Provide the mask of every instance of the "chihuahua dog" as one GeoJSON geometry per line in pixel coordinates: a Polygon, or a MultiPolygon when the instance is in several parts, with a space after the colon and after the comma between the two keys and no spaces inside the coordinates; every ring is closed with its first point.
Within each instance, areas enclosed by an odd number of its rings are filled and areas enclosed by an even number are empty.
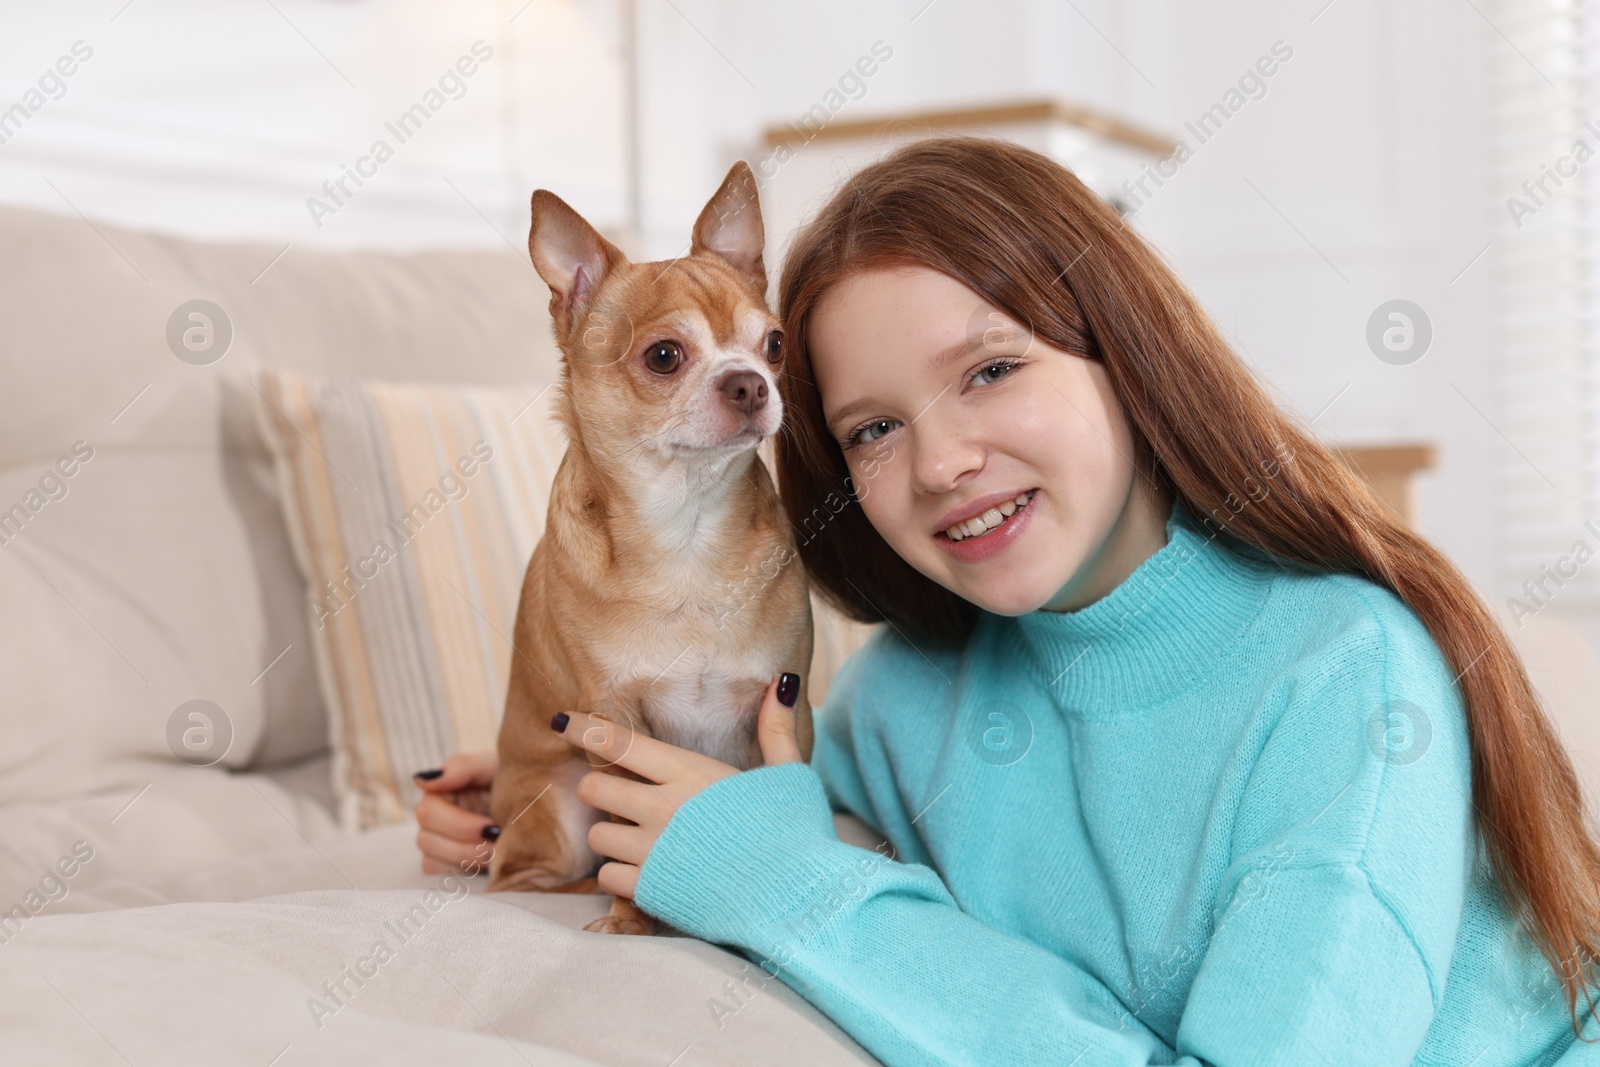
{"type": "MultiPolygon", "coordinates": [[[[800,674],[795,737],[809,761],[814,727],[805,687],[814,645],[808,586],[787,519],[757,447],[780,428],[783,412],[774,377],[782,357],[782,333],[765,300],[764,234],[753,173],[743,160],[734,165],[695,223],[688,257],[633,264],[566,203],[545,189],[534,192],[529,246],[533,264],[549,287],[553,329],[562,356],[555,405],[569,443],[551,489],[546,527],[526,570],[513,636],[514,651],[490,802],[500,828],[487,889],[595,892],[601,857],[588,846],[588,829],[605,816],[576,798],[577,781],[590,769],[645,780],[576,747],[549,728],[553,713],[572,709],[594,712],[643,734],[747,769],[761,762],[755,724],[769,679],[785,669],[800,674]]],[[[620,896],[587,930],[652,935],[659,923],[620,896]]]]}

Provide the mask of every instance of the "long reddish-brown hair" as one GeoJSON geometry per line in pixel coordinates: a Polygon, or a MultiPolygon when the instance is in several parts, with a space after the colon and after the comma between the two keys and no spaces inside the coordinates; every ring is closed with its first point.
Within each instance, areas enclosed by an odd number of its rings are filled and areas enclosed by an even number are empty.
{"type": "Polygon", "coordinates": [[[1476,824],[1508,901],[1559,977],[1577,1034],[1579,992],[1594,1006],[1591,989],[1600,970],[1600,849],[1585,824],[1579,781],[1508,638],[1456,566],[1409,529],[1308,430],[1277,408],[1171,268],[1067,168],[1034,151],[989,137],[947,136],[911,142],[854,174],[794,239],[783,266],[778,296],[786,349],[779,387],[790,416],[774,446],[780,494],[797,533],[799,555],[823,598],[860,623],[889,621],[913,640],[959,645],[970,631],[980,609],[911,568],[875,531],[857,501],[841,448],[825,423],[808,348],[808,322],[825,292],[854,272],[877,267],[920,265],[958,280],[1048,345],[1101,361],[1154,477],[1221,536],[1299,567],[1361,575],[1392,590],[1420,617],[1458,678],[1467,711],[1476,824]]]}

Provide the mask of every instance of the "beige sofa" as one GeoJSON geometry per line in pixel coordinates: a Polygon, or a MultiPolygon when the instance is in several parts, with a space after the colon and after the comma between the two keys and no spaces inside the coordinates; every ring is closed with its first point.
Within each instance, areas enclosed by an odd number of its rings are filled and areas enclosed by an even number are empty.
{"type": "MultiPolygon", "coordinates": [[[[269,1062],[289,1045],[295,1062],[434,1063],[480,1056],[542,1063],[667,1064],[692,1044],[694,1063],[857,1063],[872,1059],[782,982],[749,983],[754,965],[727,950],[687,938],[611,938],[580,929],[606,909],[608,897],[483,893],[483,877],[464,883],[421,874],[412,824],[347,837],[334,824],[326,721],[307,640],[304,585],[292,561],[264,445],[254,428],[248,371],[262,365],[387,379],[545,384],[556,370],[543,286],[525,256],[509,249],[412,255],[320,255],[256,244],[214,245],[132,232],[75,217],[0,209],[0,604],[0,990],[0,1045],[19,1062],[269,1062]],[[220,705],[235,736],[220,764],[194,768],[175,758],[167,735],[173,710],[197,697],[220,705]],[[201,367],[179,359],[167,339],[169,316],[194,298],[222,307],[234,336],[221,360],[201,367]],[[719,1026],[711,1001],[731,1006],[728,981],[759,991],[719,1026]],[[395,949],[380,968],[369,959],[378,939],[395,949]]],[[[814,700],[868,628],[822,624],[812,679],[814,700]]],[[[841,832],[874,840],[861,824],[841,816],[841,832]]]]}

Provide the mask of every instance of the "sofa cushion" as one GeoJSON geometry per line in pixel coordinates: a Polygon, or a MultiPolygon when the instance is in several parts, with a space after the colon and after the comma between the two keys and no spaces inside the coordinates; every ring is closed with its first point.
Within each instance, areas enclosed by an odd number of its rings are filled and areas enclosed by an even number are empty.
{"type": "Polygon", "coordinates": [[[556,390],[548,386],[430,386],[345,378],[323,378],[266,370],[256,392],[262,432],[276,458],[279,488],[296,560],[308,585],[308,633],[330,719],[340,820],[351,831],[406,819],[421,793],[410,776],[458,751],[494,748],[510,673],[511,642],[524,572],[544,528],[546,501],[567,443],[552,405],[556,390]]]}
{"type": "Polygon", "coordinates": [[[12,515],[0,535],[0,677],[7,681],[0,717],[8,742],[0,759],[0,803],[124,787],[152,760],[176,762],[168,727],[181,705],[202,698],[223,711],[232,735],[218,768],[289,763],[326,748],[327,726],[310,653],[303,583],[292,558],[267,451],[255,424],[249,369],[269,365],[310,373],[494,384],[550,381],[557,363],[545,308],[549,294],[526,259],[509,250],[421,253],[319,253],[262,244],[198,242],[27,210],[0,209],[0,393],[10,401],[0,427],[0,512],[12,515]],[[221,309],[232,336],[225,351],[200,352],[182,344],[195,321],[178,315],[177,343],[168,343],[175,311],[200,298],[221,309]],[[78,443],[93,458],[58,467],[78,443]]]}

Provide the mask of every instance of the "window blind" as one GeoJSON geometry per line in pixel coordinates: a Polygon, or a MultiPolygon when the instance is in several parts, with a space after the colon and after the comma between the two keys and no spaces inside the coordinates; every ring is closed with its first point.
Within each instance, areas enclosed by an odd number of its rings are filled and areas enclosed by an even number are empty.
{"type": "Polygon", "coordinates": [[[1574,0],[1474,0],[1483,22],[1490,211],[1492,312],[1491,379],[1496,393],[1490,417],[1506,440],[1496,448],[1496,513],[1504,594],[1537,609],[1558,600],[1571,607],[1600,590],[1600,500],[1596,493],[1600,444],[1595,365],[1596,208],[1600,201],[1600,110],[1594,88],[1600,57],[1595,13],[1574,0]],[[1585,541],[1596,558],[1580,565],[1572,549],[1585,541]]]}

